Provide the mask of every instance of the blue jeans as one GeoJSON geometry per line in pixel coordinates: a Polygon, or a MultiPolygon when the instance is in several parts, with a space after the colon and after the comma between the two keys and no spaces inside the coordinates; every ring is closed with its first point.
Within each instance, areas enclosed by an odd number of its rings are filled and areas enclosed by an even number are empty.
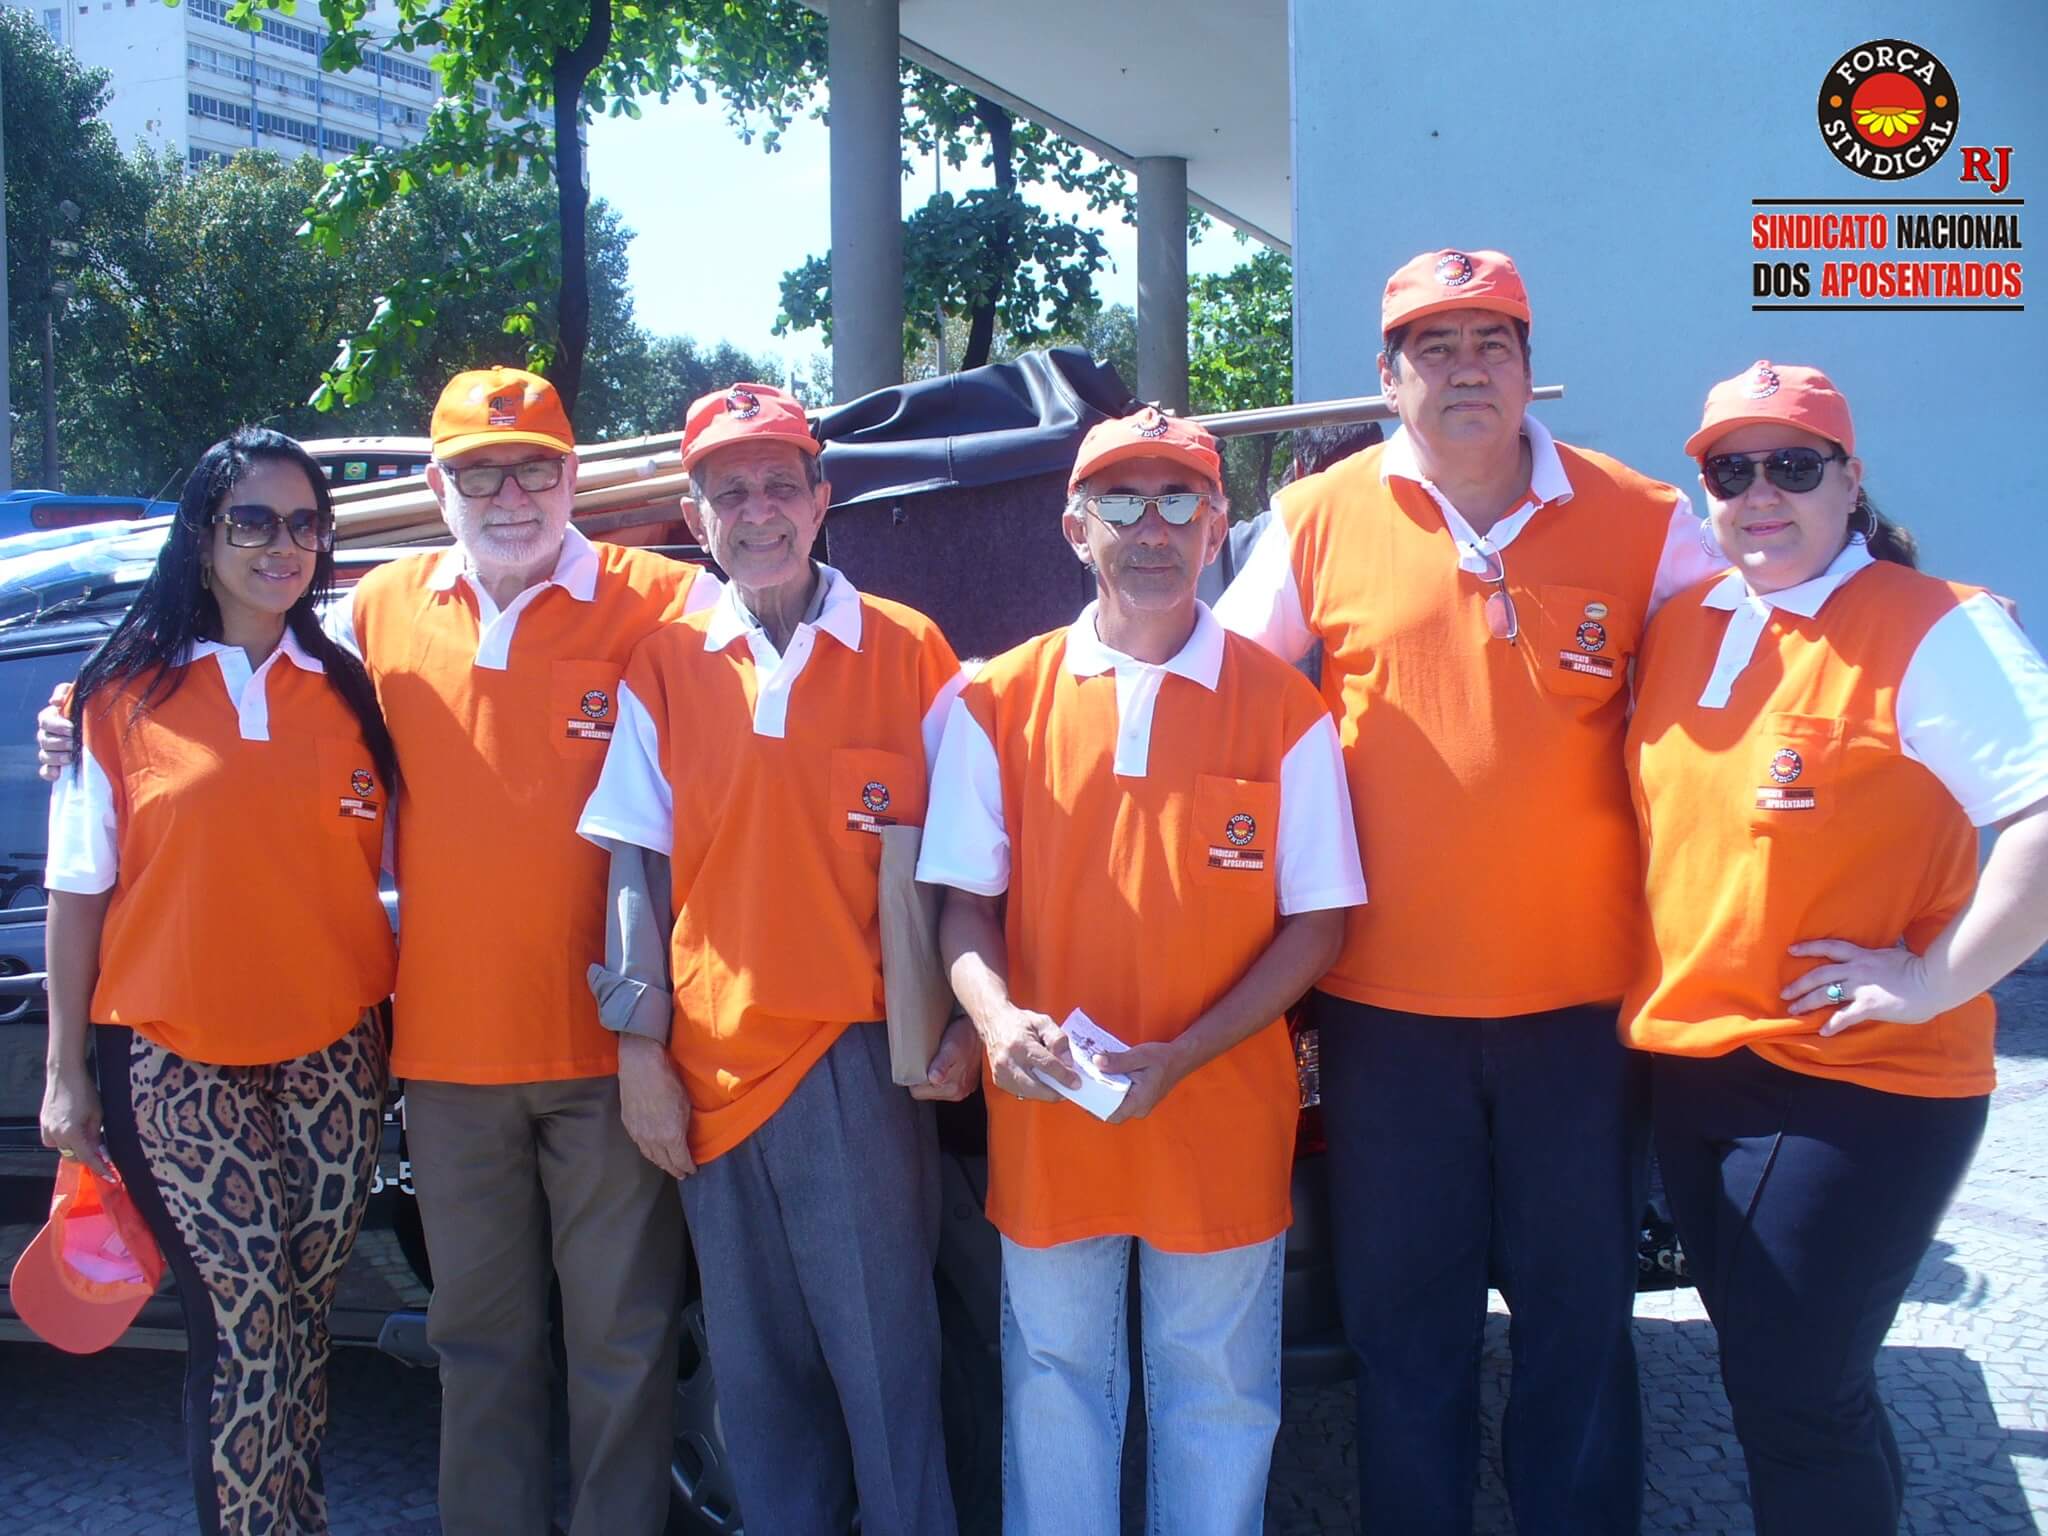
{"type": "Polygon", "coordinates": [[[1003,1512],[1005,1536],[1118,1536],[1121,1457],[1130,1384],[1127,1351],[1126,1292],[1132,1243],[1137,1242],[1148,1455],[1148,1529],[1157,1536],[1246,1536],[1261,1530],[1270,1457],[1281,1414],[1282,1237],[1213,1253],[1171,1253],[1127,1236],[1109,1236],[1032,1249],[1003,1239],[1003,1512]]]}
{"type": "Polygon", "coordinates": [[[1618,1042],[1614,1008],[1582,1007],[1492,1020],[1415,1015],[1314,994],[1330,1176],[1333,1246],[1345,1332],[1359,1363],[1359,1459],[1362,1528],[1408,1536],[1470,1536],[1479,1446],[1479,1368],[1490,1275],[1509,1303],[1512,1368],[1503,1428],[1504,1475],[1516,1528],[1524,1536],[1631,1536],[1639,1529],[1643,1474],[1640,1406],[1631,1334],[1637,1229],[1647,1171],[1646,1062],[1618,1042]]]}

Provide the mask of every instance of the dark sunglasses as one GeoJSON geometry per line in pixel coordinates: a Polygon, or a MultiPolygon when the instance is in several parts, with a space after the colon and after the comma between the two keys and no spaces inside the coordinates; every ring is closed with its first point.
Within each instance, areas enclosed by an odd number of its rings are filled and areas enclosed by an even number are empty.
{"type": "Polygon", "coordinates": [[[535,492],[550,489],[559,484],[563,474],[564,460],[560,456],[526,461],[507,466],[491,465],[450,469],[449,474],[460,493],[467,497],[482,498],[498,494],[507,478],[512,478],[524,491],[535,492]]]}
{"type": "Polygon", "coordinates": [[[238,504],[225,507],[215,515],[213,522],[225,525],[228,545],[240,548],[260,548],[270,546],[281,524],[286,529],[293,543],[302,549],[315,552],[332,550],[335,537],[334,514],[311,508],[298,508],[286,514],[261,504],[238,504]]]}
{"type": "Polygon", "coordinates": [[[1184,526],[1193,519],[1207,498],[1205,493],[1182,492],[1155,496],[1120,494],[1090,496],[1086,500],[1087,508],[1105,523],[1117,527],[1129,527],[1139,522],[1148,508],[1156,508],[1164,521],[1173,526],[1184,526]]]}
{"type": "Polygon", "coordinates": [[[1747,490],[1752,483],[1760,464],[1769,483],[1781,490],[1796,494],[1807,493],[1819,485],[1829,461],[1846,462],[1848,455],[1838,448],[1830,455],[1808,447],[1794,446],[1752,454],[1732,453],[1707,456],[1701,461],[1703,474],[1712,490],[1723,499],[1732,499],[1747,490]]]}

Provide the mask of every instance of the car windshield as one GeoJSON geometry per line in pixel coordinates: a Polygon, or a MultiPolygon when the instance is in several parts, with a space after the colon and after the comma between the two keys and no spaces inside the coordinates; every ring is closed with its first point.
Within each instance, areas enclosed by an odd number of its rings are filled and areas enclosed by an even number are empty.
{"type": "Polygon", "coordinates": [[[47,851],[48,786],[38,777],[34,717],[47,701],[55,683],[72,679],[88,652],[83,648],[68,648],[48,653],[20,653],[0,658],[0,907],[15,909],[42,907],[46,903],[41,880],[47,851]]]}

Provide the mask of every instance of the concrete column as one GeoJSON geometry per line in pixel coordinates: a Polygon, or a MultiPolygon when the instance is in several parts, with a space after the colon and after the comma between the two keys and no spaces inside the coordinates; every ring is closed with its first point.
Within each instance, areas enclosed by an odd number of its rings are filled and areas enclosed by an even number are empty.
{"type": "Polygon", "coordinates": [[[833,357],[835,397],[842,402],[903,381],[903,281],[898,0],[833,0],[828,13],[833,357]]]}
{"type": "Polygon", "coordinates": [[[1180,157],[1154,156],[1138,160],[1137,187],[1138,258],[1137,340],[1138,396],[1172,411],[1185,413],[1189,407],[1187,210],[1188,206],[1186,160],[1180,157]]]}

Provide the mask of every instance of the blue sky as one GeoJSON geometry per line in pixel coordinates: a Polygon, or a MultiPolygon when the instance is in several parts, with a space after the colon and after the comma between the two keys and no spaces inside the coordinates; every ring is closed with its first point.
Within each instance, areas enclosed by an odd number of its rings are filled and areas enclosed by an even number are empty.
{"type": "MultiPolygon", "coordinates": [[[[829,247],[828,134],[815,120],[793,123],[775,154],[741,142],[717,104],[701,106],[685,94],[665,105],[648,101],[639,120],[606,118],[592,124],[588,138],[592,193],[617,207],[636,236],[630,248],[630,276],[638,322],[655,335],[684,334],[705,342],[728,340],[752,353],[801,360],[824,348],[817,330],[773,338],[780,274],[829,247]]],[[[1113,217],[1101,226],[1113,268],[1098,275],[1098,291],[1106,302],[1135,303],[1135,231],[1113,217]]],[[[1192,272],[1225,270],[1248,258],[1258,247],[1240,244],[1228,229],[1218,226],[1189,252],[1192,272]]],[[[905,211],[922,204],[933,192],[933,161],[924,157],[904,183],[905,211]]],[[[957,194],[990,180],[979,166],[945,170],[944,187],[957,194]]],[[[1061,212],[1082,212],[1081,203],[1040,188],[1043,203],[1061,212]]]]}

